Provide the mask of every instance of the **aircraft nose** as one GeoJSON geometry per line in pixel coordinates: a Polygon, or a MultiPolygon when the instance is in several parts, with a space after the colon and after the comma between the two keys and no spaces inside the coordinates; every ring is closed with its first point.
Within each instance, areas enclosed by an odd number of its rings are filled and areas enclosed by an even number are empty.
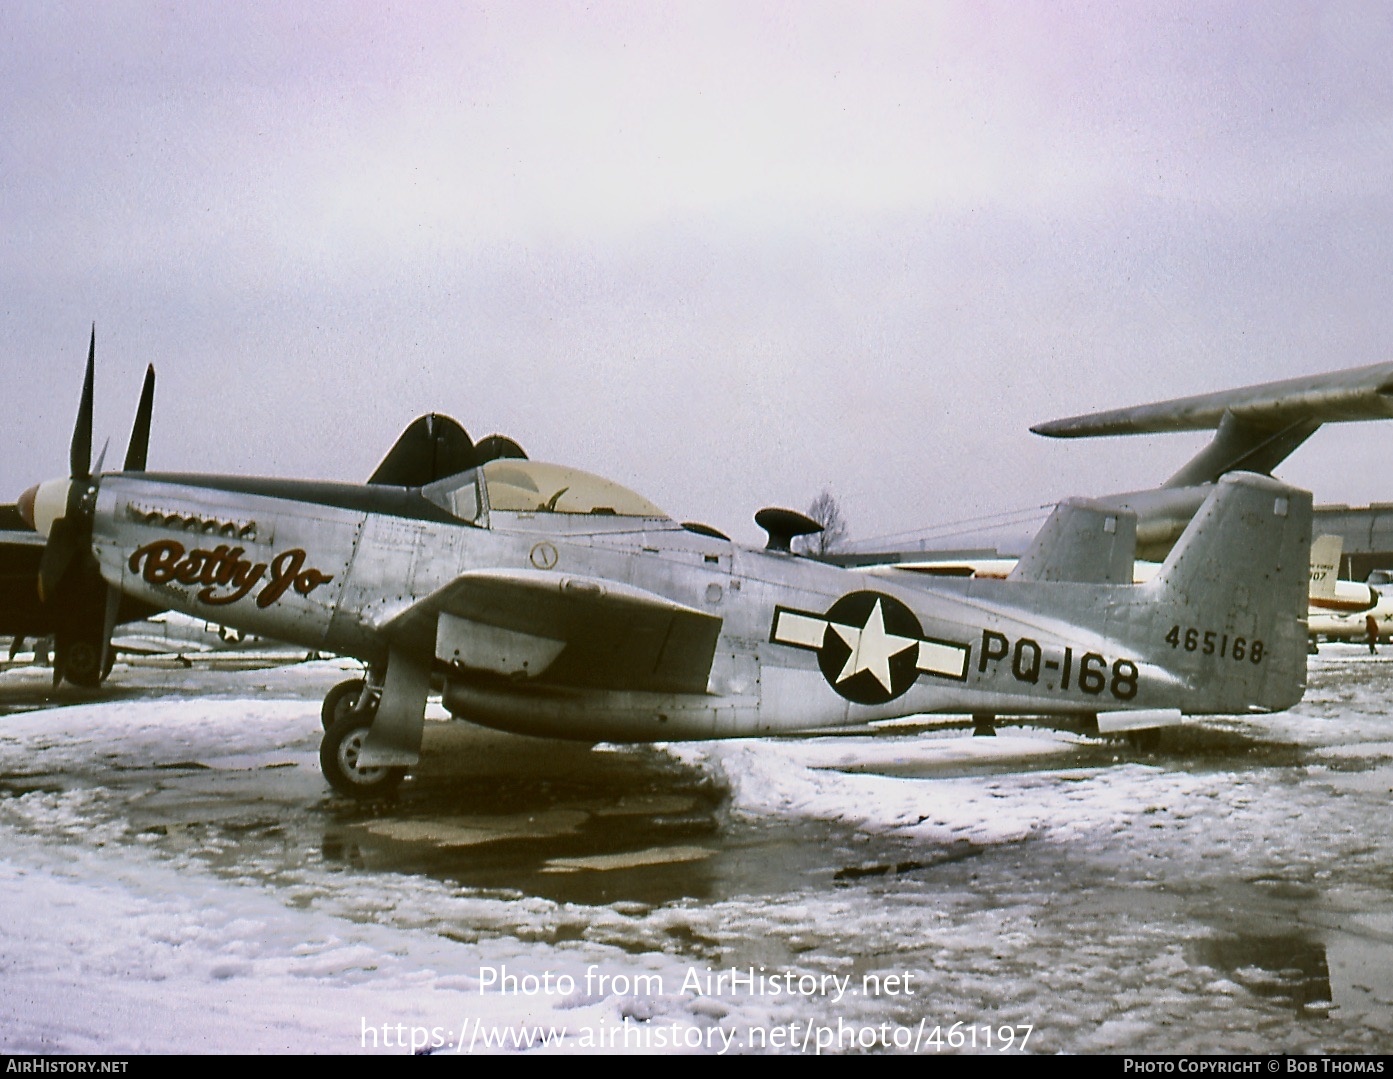
{"type": "Polygon", "coordinates": [[[21,493],[16,504],[18,514],[23,522],[31,529],[35,529],[34,509],[39,487],[35,485],[21,493]]]}
{"type": "Polygon", "coordinates": [[[63,479],[48,481],[30,488],[21,495],[16,505],[20,517],[28,526],[46,537],[50,535],[53,522],[66,514],[69,490],[73,481],[63,479]]]}

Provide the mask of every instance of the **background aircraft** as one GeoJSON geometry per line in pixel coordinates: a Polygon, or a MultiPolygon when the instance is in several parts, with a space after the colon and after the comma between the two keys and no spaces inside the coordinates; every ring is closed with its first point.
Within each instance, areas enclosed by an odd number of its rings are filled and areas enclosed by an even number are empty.
{"type": "Polygon", "coordinates": [[[1184,528],[1214,482],[1228,472],[1241,470],[1268,475],[1324,424],[1393,418],[1393,362],[1064,418],[1037,425],[1031,431],[1051,437],[1072,438],[1205,430],[1215,430],[1213,440],[1158,488],[1105,496],[1101,503],[1138,513],[1138,557],[1160,561],[1184,528]]]}
{"type": "MultiPolygon", "coordinates": [[[[1387,599],[1370,584],[1339,580],[1337,575],[1342,553],[1342,537],[1325,534],[1313,540],[1310,559],[1308,629],[1312,642],[1319,635],[1340,640],[1365,636],[1365,614],[1373,612],[1386,633],[1393,629],[1393,599],[1387,599]]],[[[952,578],[1008,579],[1017,564],[1015,558],[954,558],[891,563],[881,566],[864,567],[867,572],[883,574],[913,573],[952,578]]],[[[1138,559],[1133,566],[1133,583],[1145,583],[1160,571],[1160,563],[1138,559]]]]}
{"type": "Polygon", "coordinates": [[[1319,640],[1342,641],[1366,641],[1368,637],[1368,618],[1372,616],[1376,624],[1378,640],[1386,641],[1393,637],[1393,582],[1388,571],[1375,570],[1365,584],[1342,581],[1338,582],[1339,589],[1347,595],[1358,597],[1360,589],[1372,600],[1364,607],[1352,605],[1345,607],[1335,604],[1319,610],[1313,605],[1308,624],[1313,651],[1319,640]]]}

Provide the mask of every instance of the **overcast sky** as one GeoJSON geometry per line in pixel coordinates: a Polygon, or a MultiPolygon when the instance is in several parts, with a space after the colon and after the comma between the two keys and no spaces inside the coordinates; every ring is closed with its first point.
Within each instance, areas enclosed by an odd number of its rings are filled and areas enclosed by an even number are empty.
{"type": "MultiPolygon", "coordinates": [[[[6,401],[0,498],[64,472],[90,323],[98,324],[97,443],[121,460],[145,363],[159,371],[150,467],[363,480],[410,419],[429,410],[455,415],[476,438],[501,430],[536,456],[612,475],[671,511],[755,540],[752,512],[768,503],[804,507],[823,486],[835,492],[857,538],[1163,481],[1204,441],[1199,436],[1053,443],[1026,429],[1056,416],[1393,359],[1393,8],[1384,3],[507,3],[7,3],[0,5],[0,400],[6,401]]],[[[1327,502],[1393,501],[1393,423],[1323,429],[1278,473],[1327,502]]]]}

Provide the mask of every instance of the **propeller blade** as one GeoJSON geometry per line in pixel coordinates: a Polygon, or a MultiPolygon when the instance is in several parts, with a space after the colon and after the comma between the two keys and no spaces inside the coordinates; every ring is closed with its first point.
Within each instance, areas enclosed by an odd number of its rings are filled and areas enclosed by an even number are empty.
{"type": "Polygon", "coordinates": [[[86,479],[90,474],[90,469],[93,417],[93,396],[95,341],[95,324],[93,324],[81,401],[70,448],[70,477],[86,479]]]}
{"type": "Polygon", "coordinates": [[[124,464],[124,470],[128,472],[142,472],[146,470],[155,383],[155,373],[153,365],[148,365],[147,370],[124,464]]]}
{"type": "Polygon", "coordinates": [[[38,580],[39,597],[44,603],[57,594],[58,587],[81,544],[80,530],[67,516],[56,519],[52,524],[50,534],[41,557],[38,580]]]}
{"type": "Polygon", "coordinates": [[[108,585],[106,591],[105,611],[100,658],[99,672],[106,672],[108,668],[108,661],[111,651],[111,644],[116,624],[122,596],[119,590],[108,585]]]}
{"type": "Polygon", "coordinates": [[[94,473],[100,475],[104,462],[105,457],[108,449],[110,441],[108,437],[104,442],[102,449],[98,455],[97,461],[93,469],[94,473]]]}

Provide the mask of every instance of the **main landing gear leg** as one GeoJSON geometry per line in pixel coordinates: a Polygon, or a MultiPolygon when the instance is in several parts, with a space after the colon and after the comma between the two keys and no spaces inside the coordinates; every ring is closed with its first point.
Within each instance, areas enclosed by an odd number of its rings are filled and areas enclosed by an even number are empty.
{"type": "Polygon", "coordinates": [[[325,696],[321,711],[322,728],[327,732],[339,721],[351,713],[356,712],[365,714],[369,725],[376,713],[382,692],[382,679],[380,671],[370,671],[367,680],[353,679],[336,684],[325,696]]]}
{"type": "Polygon", "coordinates": [[[351,682],[336,686],[324,700],[323,719],[330,723],[320,747],[320,760],[326,779],[337,792],[363,800],[387,796],[397,787],[409,769],[418,763],[426,700],[429,690],[430,667],[397,650],[390,650],[384,679],[379,680],[372,671],[367,685],[354,696],[351,682]]]}

